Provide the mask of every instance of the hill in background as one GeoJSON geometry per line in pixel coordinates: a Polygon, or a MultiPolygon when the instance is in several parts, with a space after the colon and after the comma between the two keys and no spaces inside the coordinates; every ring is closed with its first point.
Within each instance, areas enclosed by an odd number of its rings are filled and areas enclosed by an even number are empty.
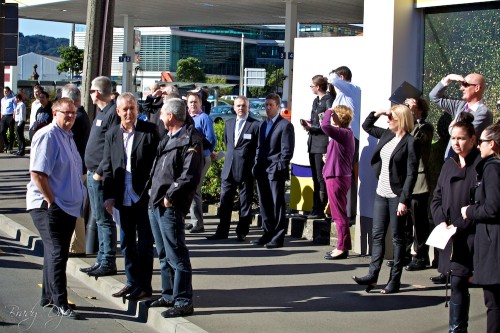
{"type": "Polygon", "coordinates": [[[55,56],[59,57],[60,56],[57,50],[60,46],[69,46],[69,38],[57,38],[41,35],[33,35],[25,36],[21,33],[19,33],[19,55],[23,55],[32,52],[43,55],[55,56]]]}

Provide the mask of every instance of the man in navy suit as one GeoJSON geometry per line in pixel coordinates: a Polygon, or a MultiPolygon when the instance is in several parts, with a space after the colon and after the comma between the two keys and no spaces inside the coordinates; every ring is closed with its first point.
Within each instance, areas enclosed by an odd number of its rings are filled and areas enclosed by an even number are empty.
{"type": "Polygon", "coordinates": [[[253,195],[254,181],[251,175],[251,170],[254,162],[258,140],[260,122],[248,116],[249,102],[247,98],[243,96],[238,96],[234,102],[234,107],[237,117],[226,121],[224,132],[224,142],[226,149],[226,154],[223,168],[221,176],[222,180],[221,188],[220,211],[219,213],[220,221],[215,234],[207,237],[210,240],[227,239],[229,233],[233,203],[237,190],[239,190],[240,207],[238,224],[236,229],[237,241],[244,241],[248,233],[252,217],[251,212],[251,208],[253,195]]]}
{"type": "Polygon", "coordinates": [[[283,247],[287,226],[287,222],[285,216],[286,205],[285,198],[285,183],[289,176],[289,171],[290,161],[293,155],[294,149],[294,129],[293,125],[279,114],[280,108],[280,97],[276,94],[269,94],[266,98],[266,111],[267,117],[260,127],[258,146],[256,154],[255,164],[252,171],[257,181],[260,206],[260,211],[262,219],[262,225],[264,233],[261,238],[252,242],[254,245],[265,245],[267,249],[283,247]]]}
{"type": "Polygon", "coordinates": [[[145,189],[156,154],[159,141],[159,135],[155,124],[137,120],[138,108],[136,99],[132,93],[125,92],[119,96],[116,103],[116,111],[121,120],[120,125],[115,125],[106,133],[103,160],[103,176],[104,206],[109,214],[113,214],[113,208],[118,209],[120,221],[120,236],[121,248],[125,264],[125,273],[127,277],[127,283],[121,290],[113,294],[114,297],[124,297],[135,301],[152,295],[151,283],[153,267],[153,237],[148,216],[148,207],[149,195],[145,189]]]}

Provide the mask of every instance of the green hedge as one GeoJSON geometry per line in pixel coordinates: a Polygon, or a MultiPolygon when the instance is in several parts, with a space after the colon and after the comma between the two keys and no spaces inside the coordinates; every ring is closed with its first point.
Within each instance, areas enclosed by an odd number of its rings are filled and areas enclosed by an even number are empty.
{"type": "MultiPolygon", "coordinates": [[[[219,202],[220,198],[221,180],[221,174],[223,166],[224,159],[219,160],[212,160],[210,168],[208,170],[202,186],[202,197],[205,202],[213,204],[219,202]]],[[[216,153],[220,151],[225,151],[225,147],[223,142],[224,128],[224,122],[218,122],[214,123],[214,127],[215,133],[217,137],[217,142],[215,150],[216,153]]]]}

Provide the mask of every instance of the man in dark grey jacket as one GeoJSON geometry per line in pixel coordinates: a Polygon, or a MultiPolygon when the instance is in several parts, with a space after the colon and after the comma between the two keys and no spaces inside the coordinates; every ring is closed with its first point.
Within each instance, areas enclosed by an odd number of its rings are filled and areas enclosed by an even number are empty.
{"type": "Polygon", "coordinates": [[[151,307],[170,307],[162,313],[162,317],[169,318],[191,315],[194,311],[192,303],[192,271],[189,254],[185,241],[185,232],[184,221],[200,179],[203,166],[203,138],[190,122],[186,122],[186,107],[184,101],[178,98],[166,100],[161,110],[160,117],[168,133],[160,143],[149,181],[151,186],[149,206],[149,216],[152,230],[160,263],[162,286],[162,296],[150,304],[151,307]]]}

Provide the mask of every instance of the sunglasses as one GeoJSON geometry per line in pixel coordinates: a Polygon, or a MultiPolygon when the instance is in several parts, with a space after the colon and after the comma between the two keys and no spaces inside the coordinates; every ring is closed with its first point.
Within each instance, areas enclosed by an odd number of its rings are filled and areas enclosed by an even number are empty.
{"type": "Polygon", "coordinates": [[[491,139],[487,140],[489,139],[478,139],[478,145],[480,145],[484,142],[489,142],[493,140],[491,139]]]}
{"type": "Polygon", "coordinates": [[[388,119],[391,121],[395,120],[394,119],[393,115],[392,114],[391,112],[388,116],[387,114],[388,119]]]}
{"type": "Polygon", "coordinates": [[[464,81],[462,82],[461,83],[462,87],[466,88],[470,86],[477,86],[478,84],[469,83],[465,81],[464,81]]]}

